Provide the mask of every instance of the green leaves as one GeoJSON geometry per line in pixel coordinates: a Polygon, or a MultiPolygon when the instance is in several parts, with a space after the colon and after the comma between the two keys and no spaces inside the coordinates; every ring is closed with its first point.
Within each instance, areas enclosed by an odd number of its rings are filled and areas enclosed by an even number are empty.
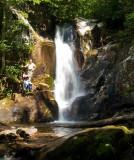
{"type": "Polygon", "coordinates": [[[5,71],[7,77],[15,80],[19,80],[18,79],[21,73],[21,66],[20,68],[19,64],[17,64],[13,66],[6,66],[5,71]]]}
{"type": "Polygon", "coordinates": [[[9,46],[6,44],[6,40],[2,41],[0,41],[0,51],[8,51],[9,46]]]}

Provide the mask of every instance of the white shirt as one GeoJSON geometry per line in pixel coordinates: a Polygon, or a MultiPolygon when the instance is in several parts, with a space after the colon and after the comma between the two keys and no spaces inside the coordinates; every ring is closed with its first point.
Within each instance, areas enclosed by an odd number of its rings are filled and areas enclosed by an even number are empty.
{"type": "Polygon", "coordinates": [[[35,70],[36,66],[34,63],[32,63],[25,66],[28,66],[28,70],[33,70],[31,71],[35,70]]]}
{"type": "Polygon", "coordinates": [[[24,73],[23,75],[23,79],[26,80],[30,81],[30,74],[26,73],[28,74],[24,73]]]}

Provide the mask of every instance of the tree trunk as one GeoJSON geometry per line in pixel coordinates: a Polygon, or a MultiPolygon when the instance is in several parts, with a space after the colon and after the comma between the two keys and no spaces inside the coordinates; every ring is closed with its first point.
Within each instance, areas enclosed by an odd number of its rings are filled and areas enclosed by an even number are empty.
{"type": "MultiPolygon", "coordinates": [[[[2,32],[1,36],[2,34],[1,39],[1,44],[4,45],[5,35],[6,21],[6,10],[5,12],[6,8],[6,5],[5,7],[6,3],[4,1],[3,4],[3,17],[2,26],[2,30],[1,30],[2,32]]],[[[3,47],[0,52],[1,52],[1,58],[2,56],[1,62],[0,75],[2,75],[4,71],[5,67],[5,48],[3,47]]]]}

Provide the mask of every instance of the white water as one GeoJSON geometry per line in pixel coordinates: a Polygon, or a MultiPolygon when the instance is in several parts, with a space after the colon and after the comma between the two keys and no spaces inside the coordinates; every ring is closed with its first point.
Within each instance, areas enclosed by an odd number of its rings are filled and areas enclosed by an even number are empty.
{"type": "Polygon", "coordinates": [[[72,102],[78,97],[83,95],[84,94],[80,86],[81,86],[80,83],[79,79],[76,73],[78,71],[78,67],[77,62],[74,56],[74,53],[75,47],[73,43],[73,36],[71,31],[70,33],[71,35],[69,36],[71,40],[71,42],[66,42],[65,44],[64,40],[68,35],[69,34],[65,32],[68,31],[68,28],[62,28],[58,26],[57,25],[56,32],[55,44],[56,46],[56,73],[55,86],[54,95],[59,107],[59,121],[67,121],[66,116],[65,116],[67,109],[68,111],[70,106],[71,107],[72,102]]]}

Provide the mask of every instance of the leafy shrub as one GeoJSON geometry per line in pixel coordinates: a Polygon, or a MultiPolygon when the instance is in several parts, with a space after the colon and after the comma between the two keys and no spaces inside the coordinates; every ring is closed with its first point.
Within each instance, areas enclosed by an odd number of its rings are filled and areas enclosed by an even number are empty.
{"type": "Polygon", "coordinates": [[[7,77],[15,80],[18,80],[21,73],[21,69],[20,65],[17,64],[13,66],[6,66],[5,71],[7,77]]]}

